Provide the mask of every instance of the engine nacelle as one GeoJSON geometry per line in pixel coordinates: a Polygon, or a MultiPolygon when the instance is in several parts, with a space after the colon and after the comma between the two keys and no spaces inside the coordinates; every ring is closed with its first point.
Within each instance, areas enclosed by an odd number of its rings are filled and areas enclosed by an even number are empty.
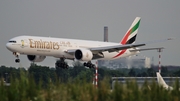
{"type": "Polygon", "coordinates": [[[79,49],[75,51],[75,58],[78,60],[87,61],[91,61],[93,57],[93,55],[91,51],[86,49],[79,49]]]}
{"type": "Polygon", "coordinates": [[[41,56],[31,55],[27,55],[28,60],[34,62],[41,62],[47,57],[45,56],[41,56]]]}

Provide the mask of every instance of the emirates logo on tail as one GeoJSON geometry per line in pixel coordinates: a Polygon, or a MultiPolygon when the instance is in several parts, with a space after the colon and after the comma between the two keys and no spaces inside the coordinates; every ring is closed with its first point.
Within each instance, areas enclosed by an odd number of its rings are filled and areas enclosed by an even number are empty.
{"type": "MultiPolygon", "coordinates": [[[[140,20],[140,17],[136,17],[135,19],[126,33],[123,38],[121,42],[119,42],[123,45],[127,44],[131,44],[135,43],[136,37],[137,35],[140,22],[141,18],[140,20]]],[[[113,57],[114,58],[116,58],[120,56],[125,53],[127,49],[123,49],[125,50],[121,50],[118,54],[113,57]]]]}
{"type": "Polygon", "coordinates": [[[124,36],[121,42],[122,45],[127,44],[131,44],[135,42],[138,30],[140,22],[140,17],[136,17],[136,18],[129,29],[124,36]]]}

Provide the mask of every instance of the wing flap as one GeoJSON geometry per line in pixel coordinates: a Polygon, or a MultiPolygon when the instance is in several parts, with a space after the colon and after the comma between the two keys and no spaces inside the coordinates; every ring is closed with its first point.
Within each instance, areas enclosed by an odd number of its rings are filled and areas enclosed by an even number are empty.
{"type": "Polygon", "coordinates": [[[142,51],[153,50],[164,49],[164,47],[160,47],[158,48],[148,48],[140,49],[128,50],[131,52],[142,51]]]}

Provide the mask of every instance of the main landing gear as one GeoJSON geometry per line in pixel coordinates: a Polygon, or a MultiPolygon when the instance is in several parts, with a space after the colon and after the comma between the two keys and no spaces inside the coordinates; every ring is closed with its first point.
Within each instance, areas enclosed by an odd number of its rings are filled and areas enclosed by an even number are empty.
{"type": "Polygon", "coordinates": [[[69,69],[67,68],[69,67],[65,61],[65,58],[60,58],[60,60],[56,61],[55,66],[57,68],[69,69]]]}
{"type": "Polygon", "coordinates": [[[20,54],[16,52],[13,52],[13,55],[16,57],[15,62],[18,63],[20,62],[19,56],[20,54]]]}
{"type": "Polygon", "coordinates": [[[92,61],[88,61],[86,64],[86,61],[83,65],[88,67],[91,68],[95,68],[95,65],[90,62],[92,61]]]}

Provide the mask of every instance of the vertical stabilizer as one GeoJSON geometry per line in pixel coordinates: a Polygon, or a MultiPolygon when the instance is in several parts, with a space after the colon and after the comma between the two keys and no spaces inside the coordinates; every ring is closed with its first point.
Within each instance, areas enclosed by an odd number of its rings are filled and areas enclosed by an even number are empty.
{"type": "Polygon", "coordinates": [[[124,36],[120,43],[124,45],[125,44],[130,44],[135,43],[136,38],[138,31],[141,18],[140,17],[136,17],[132,24],[124,36]]]}

